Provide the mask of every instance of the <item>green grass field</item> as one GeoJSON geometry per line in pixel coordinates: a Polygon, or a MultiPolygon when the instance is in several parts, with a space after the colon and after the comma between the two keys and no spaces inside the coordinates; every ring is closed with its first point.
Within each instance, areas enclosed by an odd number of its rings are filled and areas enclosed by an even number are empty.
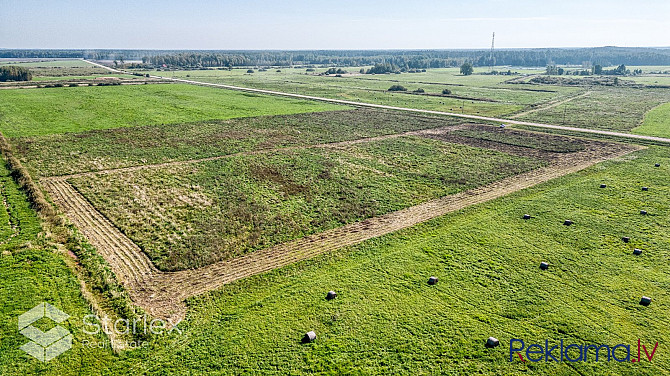
{"type": "Polygon", "coordinates": [[[670,103],[665,103],[654,108],[646,113],[642,124],[632,130],[633,133],[656,136],[663,137],[670,137],[670,103]]]}
{"type": "Polygon", "coordinates": [[[586,128],[602,129],[628,132],[642,123],[646,112],[663,103],[670,102],[670,90],[666,89],[601,88],[593,88],[590,94],[585,97],[550,108],[528,114],[518,119],[523,120],[536,121],[551,124],[576,126],[586,128]]]}
{"type": "Polygon", "coordinates": [[[149,349],[128,355],[132,372],[199,373],[205,372],[282,374],[307,372],[381,374],[453,374],[562,375],[566,374],[659,375],[670,373],[670,359],[662,344],[668,332],[668,275],[665,267],[670,239],[663,229],[667,223],[663,214],[670,206],[670,185],[667,152],[655,148],[618,161],[607,162],[594,168],[482,205],[298,265],[237,282],[218,291],[190,301],[189,334],[180,339],[155,343],[149,349]],[[561,339],[581,343],[634,344],[639,337],[646,344],[662,342],[652,363],[535,363],[509,362],[507,348],[511,338],[544,343],[545,338],[555,343],[561,339]],[[298,341],[306,330],[315,330],[319,337],[314,344],[302,345],[298,341]],[[501,339],[501,347],[489,351],[483,344],[490,335],[501,339]],[[654,302],[646,308],[637,305],[641,295],[653,296],[654,302]],[[339,296],[330,302],[323,299],[328,290],[337,290],[339,296]],[[436,286],[427,286],[426,281],[431,274],[441,278],[436,286]],[[647,207],[653,215],[644,217],[638,214],[639,207],[647,207]],[[547,272],[537,268],[542,260],[552,264],[547,272]],[[631,254],[633,246],[645,249],[639,258],[631,254]],[[572,228],[561,225],[567,217],[576,221],[572,228]],[[536,217],[529,222],[519,219],[526,212],[536,217]],[[661,160],[666,167],[654,170],[653,163],[661,160]],[[633,238],[630,244],[621,243],[621,235],[633,238]],[[649,192],[640,192],[641,183],[652,187],[649,192]],[[597,187],[603,181],[611,187],[604,191],[597,187]]]}
{"type": "MultiPolygon", "coordinates": [[[[477,74],[469,76],[460,75],[457,68],[439,69],[432,69],[422,73],[363,75],[357,74],[359,67],[344,68],[355,74],[340,77],[330,76],[319,76],[301,69],[282,69],[280,73],[272,69],[265,72],[246,73],[246,69],[220,70],[168,71],[154,71],[149,73],[161,76],[266,89],[338,99],[359,101],[405,107],[494,116],[505,116],[528,108],[535,105],[566,97],[578,92],[581,88],[557,87],[542,87],[535,85],[504,84],[504,81],[517,76],[501,76],[477,74]],[[387,91],[393,84],[401,84],[409,90],[405,93],[391,93],[387,91]],[[415,95],[410,92],[419,88],[425,89],[425,95],[415,95]],[[452,91],[452,96],[440,96],[445,87],[452,91]]],[[[485,69],[478,69],[475,73],[483,73],[485,69]]],[[[315,74],[326,70],[317,69],[315,74]]]]}
{"type": "MultiPolygon", "coordinates": [[[[219,291],[189,300],[189,320],[182,326],[183,334],[154,338],[144,347],[115,357],[104,351],[68,353],[45,365],[24,356],[15,348],[22,338],[7,327],[3,342],[8,350],[1,354],[5,375],[39,371],[48,375],[78,374],[77,368],[107,374],[230,374],[249,373],[280,374],[308,372],[382,374],[457,374],[560,375],[569,374],[662,375],[670,373],[668,354],[662,342],[668,332],[668,276],[664,268],[669,243],[664,212],[670,208],[670,184],[667,153],[661,148],[652,148],[509,196],[311,260],[229,285],[219,291]],[[643,344],[661,343],[652,363],[536,363],[508,362],[507,346],[511,337],[536,342],[564,340],[577,343],[633,344],[640,338],[643,344]],[[308,330],[315,330],[319,338],[312,344],[300,345],[300,337],[308,330]],[[484,342],[490,335],[501,339],[501,347],[486,350],[484,342]],[[648,308],[637,305],[641,294],[655,299],[648,308]],[[426,279],[433,274],[441,279],[436,286],[427,286],[426,279]],[[339,291],[334,301],[323,299],[327,290],[339,291]],[[634,247],[643,248],[644,254],[636,258],[630,253],[634,247]],[[547,272],[538,269],[540,260],[552,264],[547,272]],[[566,217],[576,221],[572,228],[561,225],[566,217]],[[525,212],[535,216],[530,222],[519,219],[525,212]],[[647,217],[637,214],[642,206],[651,212],[647,217]],[[620,236],[631,236],[631,244],[621,243],[620,236]],[[639,190],[641,184],[651,187],[648,193],[639,190]],[[602,182],[609,184],[607,189],[597,188],[602,182]],[[652,167],[658,161],[665,167],[652,167]]],[[[71,284],[51,285],[49,292],[56,302],[68,304],[77,287],[71,284]]],[[[33,301],[2,306],[7,314],[16,314],[32,305],[33,301]]],[[[16,278],[42,275],[34,262],[16,278]]],[[[17,260],[4,258],[3,270],[16,269],[17,260]]],[[[86,313],[82,309],[73,311],[73,317],[86,313]]],[[[53,275],[60,270],[52,267],[46,274],[53,275]]],[[[87,337],[80,332],[75,342],[87,337]]]]}
{"type": "Polygon", "coordinates": [[[542,166],[542,161],[433,140],[410,137],[403,137],[349,146],[335,150],[311,149],[226,158],[220,160],[148,170],[74,178],[70,180],[85,197],[143,249],[161,270],[178,270],[202,266],[361,220],[399,210],[429,200],[479,186],[542,166]]]}
{"type": "Polygon", "coordinates": [[[132,86],[78,87],[53,88],[22,90],[0,90],[0,100],[4,104],[0,109],[0,130],[8,137],[32,136],[145,125],[168,124],[197,121],[227,119],[239,117],[298,113],[342,109],[346,107],[313,102],[266,96],[188,85],[136,85],[132,86]]]}
{"type": "Polygon", "coordinates": [[[252,117],[248,118],[160,125],[151,125],[17,138],[13,140],[23,162],[34,169],[37,176],[61,175],[106,169],[210,157],[249,151],[337,142],[431,128],[450,126],[463,123],[462,119],[406,115],[399,112],[361,109],[349,110],[342,106],[334,111],[285,115],[252,117]]]}
{"type": "MultiPolygon", "coordinates": [[[[88,270],[92,259],[73,258],[49,242],[39,220],[2,164],[0,174],[0,375],[160,375],[241,374],[576,375],[670,375],[670,356],[665,339],[670,333],[670,294],[668,212],[670,208],[670,159],[666,147],[654,147],[408,228],[234,283],[188,300],[188,313],[178,332],[144,338],[140,348],[113,353],[110,348],[87,347],[86,342],[108,345],[106,336],[85,334],[82,318],[92,312],[71,264],[86,270],[94,293],[110,306],[124,299],[123,291],[106,287],[114,283],[104,263],[88,270]],[[650,348],[660,342],[653,361],[553,363],[509,361],[508,346],[513,337],[528,343],[629,344],[634,355],[638,338],[650,348]],[[74,335],[73,349],[44,364],[19,350],[28,340],[17,331],[17,316],[45,300],[72,316],[62,325],[74,335]],[[488,350],[483,344],[490,335],[500,339],[501,347],[488,350]],[[309,329],[319,336],[311,345],[299,341],[309,329]],[[654,298],[649,308],[638,304],[642,295],[654,298]],[[338,298],[327,302],[325,293],[337,290],[338,298]],[[431,275],[440,278],[434,287],[425,283],[431,275]],[[550,263],[548,271],[537,268],[542,260],[550,263]],[[576,222],[572,227],[562,225],[565,218],[576,222]],[[642,256],[631,255],[634,248],[643,249],[642,256]]],[[[103,213],[146,251],[161,269],[174,270],[203,265],[494,181],[547,163],[539,154],[559,158],[585,147],[574,139],[476,125],[427,138],[410,136],[325,148],[312,145],[460,124],[461,120],[367,110],[187,85],[158,85],[0,90],[0,131],[9,137],[16,154],[36,179],[40,177],[260,151],[211,161],[79,177],[69,180],[103,213]]],[[[454,68],[415,74],[331,77],[315,77],[295,68],[252,73],[212,70],[175,72],[174,76],[377,103],[446,110],[493,115],[508,115],[583,93],[587,88],[507,84],[505,76],[460,76],[454,68]],[[445,87],[470,100],[414,94],[388,94],[385,88],[396,83],[435,94],[445,87]]],[[[592,88],[589,96],[527,115],[524,119],[668,137],[668,89],[592,88]]],[[[40,322],[40,328],[48,330],[53,324],[40,322]]]]}
{"type": "MultiPolygon", "coordinates": [[[[2,283],[0,289],[0,375],[49,374],[68,374],[75,363],[82,373],[93,373],[97,369],[99,362],[112,360],[111,352],[105,350],[84,348],[81,341],[86,338],[104,340],[102,336],[82,337],[82,321],[73,320],[65,322],[64,327],[74,334],[74,347],[57,362],[45,364],[39,362],[18,349],[29,340],[17,332],[18,316],[41,302],[46,301],[59,307],[71,315],[80,318],[90,313],[87,303],[82,296],[79,289],[79,282],[64,261],[64,255],[58,252],[44,241],[39,219],[16,184],[10,177],[3,160],[0,164],[0,191],[2,198],[0,205],[0,279],[2,283]],[[86,364],[78,364],[81,359],[95,360],[86,364]]],[[[54,326],[47,323],[42,329],[47,330],[54,326]]]]}

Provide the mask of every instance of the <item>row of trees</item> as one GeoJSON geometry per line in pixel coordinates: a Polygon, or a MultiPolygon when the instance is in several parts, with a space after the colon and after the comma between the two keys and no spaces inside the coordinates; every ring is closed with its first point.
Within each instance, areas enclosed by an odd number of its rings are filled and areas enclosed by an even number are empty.
{"type": "Polygon", "coordinates": [[[19,66],[15,66],[11,65],[9,66],[4,66],[0,67],[0,82],[13,81],[28,81],[32,80],[32,74],[29,69],[19,66]]]}
{"type": "Polygon", "coordinates": [[[431,68],[458,67],[468,60],[474,66],[504,65],[519,66],[573,65],[585,62],[593,62],[602,66],[613,65],[614,62],[630,65],[670,65],[670,49],[602,47],[604,48],[556,49],[521,49],[497,50],[492,60],[490,50],[439,50],[357,51],[234,51],[224,52],[220,51],[176,52],[166,53],[154,52],[143,57],[143,62],[159,67],[163,65],[174,67],[269,66],[314,66],[318,65],[353,66],[383,65],[391,67],[390,71],[406,71],[431,68]]]}
{"type": "MultiPolygon", "coordinates": [[[[546,74],[549,75],[577,75],[581,76],[596,75],[630,75],[631,71],[623,64],[620,65],[613,69],[605,70],[600,64],[596,64],[589,70],[585,69],[569,71],[561,67],[554,65],[548,65],[546,68],[546,74]]],[[[643,70],[639,69],[635,69],[633,74],[641,74],[643,70]]]]}

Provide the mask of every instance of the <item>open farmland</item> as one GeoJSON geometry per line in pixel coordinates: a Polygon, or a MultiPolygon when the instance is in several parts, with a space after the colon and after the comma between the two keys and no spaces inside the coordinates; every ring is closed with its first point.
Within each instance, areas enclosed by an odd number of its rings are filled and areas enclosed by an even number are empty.
{"type": "Polygon", "coordinates": [[[670,136],[670,103],[666,102],[652,109],[645,114],[643,123],[631,131],[634,133],[666,137],[670,136]]]}
{"type": "MultiPolygon", "coordinates": [[[[104,374],[287,374],[310,373],[343,374],[630,374],[630,363],[539,364],[508,360],[506,345],[512,337],[534,342],[563,340],[582,343],[652,343],[667,336],[668,278],[663,264],[668,255],[667,212],[670,208],[667,148],[547,134],[447,117],[416,115],[398,111],[359,108],[179,84],[0,91],[10,105],[1,109],[0,126],[17,156],[68,223],[63,245],[47,245],[47,239],[62,236],[39,229],[41,219],[23,202],[26,219],[17,220],[14,206],[6,204],[8,220],[0,210],[0,234],[11,240],[0,264],[0,271],[11,287],[0,294],[13,317],[33,301],[9,302],[12,294],[21,294],[21,279],[36,280],[35,299],[56,302],[79,318],[88,312],[89,289],[103,308],[123,317],[148,313],[151,317],[179,321],[182,332],[163,336],[123,337],[122,342],[142,338],[142,347],[83,348],[82,343],[90,338],[78,321],[68,326],[78,345],[55,363],[14,364],[9,357],[20,355],[21,337],[2,325],[3,348],[14,352],[0,357],[0,374],[75,374],[75,369],[104,374]],[[300,344],[300,337],[311,329],[319,334],[314,344],[300,344]],[[504,345],[490,350],[482,344],[491,335],[504,345]],[[638,304],[641,295],[654,297],[649,308],[638,304]],[[336,300],[323,300],[328,290],[338,291],[336,300]],[[25,236],[12,224],[27,222],[25,236]],[[436,286],[425,284],[430,275],[440,278],[436,286]],[[550,262],[548,271],[537,268],[540,261],[550,262]],[[643,256],[632,256],[633,248],[643,248],[643,256]]],[[[560,124],[555,117],[560,110],[567,124],[629,131],[646,116],[644,133],[664,136],[664,106],[650,105],[666,101],[662,89],[554,87],[507,84],[497,76],[464,77],[445,69],[428,75],[433,79],[452,77],[459,94],[477,96],[469,110],[498,111],[560,124]],[[615,105],[602,106],[592,124],[579,117],[588,109],[614,99],[631,109],[612,121],[615,105]],[[477,103],[502,106],[486,110],[477,103]]],[[[670,374],[667,352],[661,346],[653,361],[633,365],[637,374],[670,374]]],[[[379,90],[390,84],[389,76],[413,86],[418,74],[365,76],[368,81],[380,80],[379,90]]],[[[5,202],[22,202],[22,190],[4,189],[5,202]]],[[[421,101],[446,99],[416,94],[398,94],[421,101]]],[[[305,76],[315,80],[357,79],[305,76]]],[[[333,93],[320,83],[313,87],[333,93]]]]}
{"type": "Polygon", "coordinates": [[[51,134],[17,138],[13,140],[23,162],[34,169],[38,176],[66,175],[87,172],[218,157],[238,153],[356,140],[362,138],[382,136],[432,128],[452,126],[463,123],[460,119],[401,115],[397,112],[360,109],[349,110],[344,106],[316,106],[320,110],[327,108],[340,111],[334,112],[315,112],[292,115],[263,116],[222,120],[214,120],[160,125],[148,125],[79,132],[51,134]]]}
{"type": "Polygon", "coordinates": [[[266,153],[163,168],[72,178],[71,182],[89,201],[145,251],[161,270],[173,270],[194,268],[242,255],[254,249],[264,248],[364,219],[389,213],[433,199],[486,184],[542,166],[541,160],[531,160],[506,154],[411,137],[400,137],[356,144],[314,149],[266,153]]]}
{"type": "Polygon", "coordinates": [[[344,107],[326,104],[228,91],[195,86],[194,85],[153,85],[57,88],[21,90],[0,90],[0,100],[4,104],[0,109],[0,129],[6,137],[32,136],[146,125],[169,124],[197,121],[277,114],[285,114],[340,109],[344,107]]]}
{"type": "MultiPolygon", "coordinates": [[[[245,87],[258,88],[330,98],[405,107],[491,116],[504,116],[554,100],[569,97],[579,92],[580,88],[513,84],[505,84],[510,76],[483,75],[461,76],[455,68],[433,69],[423,73],[374,75],[346,74],[341,77],[331,76],[321,76],[307,72],[303,69],[283,69],[279,72],[271,70],[249,74],[243,69],[217,70],[175,71],[166,72],[154,71],[149,73],[159,76],[233,85],[245,87]],[[404,86],[408,92],[388,92],[389,87],[398,84],[404,86]],[[446,96],[442,94],[443,89],[449,89],[452,93],[446,96]],[[419,88],[423,89],[425,93],[413,93],[419,88]]],[[[355,67],[350,69],[357,72],[359,68],[355,67]]],[[[326,70],[318,68],[316,73],[326,70]]]]}

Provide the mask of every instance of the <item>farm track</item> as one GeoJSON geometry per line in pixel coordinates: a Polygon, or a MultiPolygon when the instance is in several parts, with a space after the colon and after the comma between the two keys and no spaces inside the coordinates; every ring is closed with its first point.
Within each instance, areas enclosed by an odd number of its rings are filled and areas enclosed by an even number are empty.
{"type": "MultiPolygon", "coordinates": [[[[43,186],[63,212],[80,230],[111,266],[116,275],[126,288],[134,302],[154,316],[175,322],[184,317],[186,310],[184,299],[204,293],[240,279],[263,273],[370,239],[403,229],[469,206],[479,204],[588,167],[605,160],[621,156],[640,149],[639,146],[605,143],[593,143],[584,151],[565,155],[548,166],[467,191],[433,200],[395,212],[361,221],[254,252],[229,260],[219,262],[197,269],[174,272],[160,272],[151,262],[141,249],[90,204],[66,179],[74,175],[41,179],[43,186]]],[[[411,134],[426,134],[437,130],[420,131],[304,147],[336,147],[411,134]]],[[[132,167],[132,169],[151,168],[165,165],[166,164],[132,167]]],[[[116,169],[97,173],[125,172],[129,169],[116,169]]],[[[174,164],[194,163],[202,160],[170,162],[174,164]]],[[[454,131],[460,127],[446,127],[454,131]]]]}
{"type": "Polygon", "coordinates": [[[518,113],[509,117],[512,119],[515,119],[532,113],[549,109],[571,102],[571,101],[585,97],[591,94],[590,90],[577,95],[561,100],[552,101],[544,105],[533,109],[518,113]]]}

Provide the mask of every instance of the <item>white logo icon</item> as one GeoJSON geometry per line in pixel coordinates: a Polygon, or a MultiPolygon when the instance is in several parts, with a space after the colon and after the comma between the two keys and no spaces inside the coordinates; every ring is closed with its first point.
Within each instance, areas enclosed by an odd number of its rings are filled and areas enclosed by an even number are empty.
{"type": "Polygon", "coordinates": [[[72,334],[66,329],[59,325],[45,332],[33,326],[32,324],[45,317],[50,319],[57,323],[61,323],[69,318],[68,314],[47,303],[43,302],[18,317],[18,328],[19,332],[32,341],[20,346],[23,351],[43,362],[47,362],[68,350],[72,347],[72,334]]]}

